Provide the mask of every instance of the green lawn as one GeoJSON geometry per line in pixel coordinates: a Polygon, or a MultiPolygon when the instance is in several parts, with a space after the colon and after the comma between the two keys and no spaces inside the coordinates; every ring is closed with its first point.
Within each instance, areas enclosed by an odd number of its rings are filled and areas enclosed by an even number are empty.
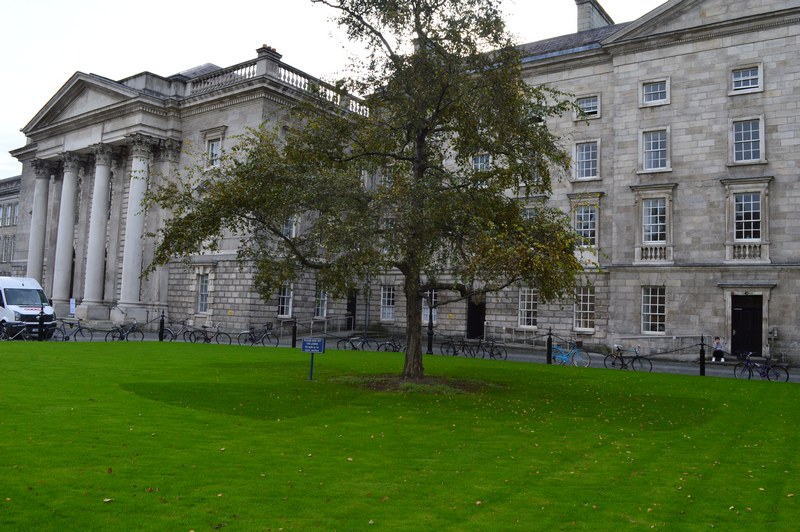
{"type": "Polygon", "coordinates": [[[372,376],[399,373],[403,364],[399,354],[330,351],[315,358],[314,381],[309,380],[309,356],[298,350],[155,343],[77,344],[5,342],[0,347],[0,530],[354,530],[709,529],[792,530],[800,520],[800,388],[796,384],[627,372],[431,356],[426,359],[427,375],[457,379],[454,385],[413,386],[392,392],[371,390],[372,376]]]}

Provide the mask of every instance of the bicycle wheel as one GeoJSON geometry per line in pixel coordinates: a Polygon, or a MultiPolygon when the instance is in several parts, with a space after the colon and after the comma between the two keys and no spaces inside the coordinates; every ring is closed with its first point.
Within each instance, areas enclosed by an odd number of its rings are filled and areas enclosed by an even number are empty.
{"type": "Polygon", "coordinates": [[[568,357],[564,351],[559,347],[553,344],[552,351],[552,357],[553,361],[557,363],[557,365],[564,365],[568,362],[568,357]]]}
{"type": "Polygon", "coordinates": [[[231,337],[228,333],[222,332],[220,332],[215,335],[215,340],[217,344],[224,345],[231,345],[232,341],[231,337]]]}
{"type": "Polygon", "coordinates": [[[631,370],[639,371],[652,372],[652,363],[650,359],[639,356],[635,356],[632,360],[630,364],[631,370]]]}
{"type": "Polygon", "coordinates": [[[144,333],[137,329],[129,332],[125,335],[125,340],[128,341],[143,341],[144,339],[144,333]]]}
{"type": "Polygon", "coordinates": [[[190,343],[204,343],[205,341],[205,337],[202,332],[194,331],[188,332],[189,336],[188,338],[190,343]]]}
{"type": "Polygon", "coordinates": [[[590,365],[591,361],[589,353],[581,349],[575,349],[572,353],[571,360],[572,364],[577,367],[587,367],[590,365]]]}
{"type": "Polygon", "coordinates": [[[378,346],[376,341],[371,339],[364,339],[360,344],[359,346],[361,350],[366,351],[376,351],[378,346]]]}
{"type": "Polygon", "coordinates": [[[50,338],[51,341],[65,341],[65,338],[64,333],[60,328],[56,328],[50,338]]]}
{"type": "Polygon", "coordinates": [[[339,350],[345,350],[350,348],[348,344],[349,344],[349,338],[343,338],[339,340],[338,340],[336,345],[336,349],[339,350]]]}
{"type": "Polygon", "coordinates": [[[107,342],[120,340],[120,332],[117,328],[113,330],[108,332],[105,336],[105,341],[107,342]]]}
{"type": "Polygon", "coordinates": [[[456,349],[455,344],[451,342],[443,342],[440,349],[443,355],[453,356],[457,356],[458,352],[456,349]]]}
{"type": "Polygon", "coordinates": [[[772,381],[783,382],[787,382],[789,378],[788,371],[784,367],[780,366],[769,366],[766,372],[768,380],[772,381]]]}
{"type": "Polygon", "coordinates": [[[610,369],[624,369],[623,358],[614,354],[609,354],[604,357],[604,367],[610,369]]]}
{"type": "Polygon", "coordinates": [[[93,339],[93,333],[91,329],[82,327],[77,330],[72,338],[76,341],[85,342],[91,342],[93,339]]]}
{"type": "Polygon", "coordinates": [[[502,360],[506,360],[508,355],[507,350],[502,346],[495,345],[490,348],[489,353],[490,358],[495,359],[502,360]]]}
{"type": "Polygon", "coordinates": [[[279,339],[277,335],[270,332],[267,332],[264,336],[261,343],[266,346],[278,347],[279,343],[279,339]]]}
{"type": "Polygon", "coordinates": [[[256,345],[252,340],[252,334],[248,331],[239,333],[237,337],[237,341],[238,345],[256,345]]]}
{"type": "Polygon", "coordinates": [[[748,364],[743,362],[739,362],[734,367],[734,374],[735,378],[740,379],[752,379],[752,371],[748,364]]]}
{"type": "Polygon", "coordinates": [[[174,341],[176,338],[176,334],[170,328],[166,327],[165,327],[164,331],[163,336],[164,341],[174,341]]]}

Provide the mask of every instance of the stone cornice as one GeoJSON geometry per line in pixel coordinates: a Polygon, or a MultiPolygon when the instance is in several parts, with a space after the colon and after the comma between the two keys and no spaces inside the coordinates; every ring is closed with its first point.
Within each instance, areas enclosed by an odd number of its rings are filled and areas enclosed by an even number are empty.
{"type": "Polygon", "coordinates": [[[27,136],[32,139],[36,140],[70,132],[79,129],[131,115],[143,113],[166,119],[170,113],[164,107],[137,100],[114,105],[83,114],[79,116],[32,131],[27,136]]]}
{"type": "Polygon", "coordinates": [[[721,22],[694,27],[677,29],[669,32],[649,34],[621,40],[617,42],[603,42],[602,49],[613,55],[624,55],[637,53],[701,41],[708,41],[739,34],[751,33],[783,26],[800,24],[800,8],[786,10],[761,14],[750,17],[721,22]]]}

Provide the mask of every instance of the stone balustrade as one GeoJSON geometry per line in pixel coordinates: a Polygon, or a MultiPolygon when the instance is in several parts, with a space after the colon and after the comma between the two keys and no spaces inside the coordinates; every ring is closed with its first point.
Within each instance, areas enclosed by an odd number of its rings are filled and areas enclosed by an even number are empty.
{"type": "Polygon", "coordinates": [[[258,78],[262,76],[277,78],[283,83],[303,92],[313,92],[335,105],[341,105],[346,104],[349,111],[364,116],[369,116],[369,111],[366,105],[357,100],[350,98],[344,98],[342,94],[330,85],[282,62],[269,59],[265,57],[258,58],[229,67],[195,78],[187,83],[187,96],[195,96],[258,78]],[[263,62],[272,62],[272,65],[264,65],[263,62]]]}

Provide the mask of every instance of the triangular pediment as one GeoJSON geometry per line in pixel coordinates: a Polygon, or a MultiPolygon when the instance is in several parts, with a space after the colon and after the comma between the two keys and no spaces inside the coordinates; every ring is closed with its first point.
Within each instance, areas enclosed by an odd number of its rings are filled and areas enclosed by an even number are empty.
{"type": "Polygon", "coordinates": [[[602,43],[607,45],[661,35],[715,28],[733,23],[770,15],[776,15],[794,9],[800,9],[800,0],[788,0],[778,3],[773,0],[752,0],[742,1],[720,0],[670,0],[630,24],[602,43]]]}
{"type": "Polygon", "coordinates": [[[34,131],[71,120],[101,110],[108,109],[140,96],[139,92],[120,84],[99,76],[79,72],[73,75],[22,130],[27,135],[34,131]]]}

